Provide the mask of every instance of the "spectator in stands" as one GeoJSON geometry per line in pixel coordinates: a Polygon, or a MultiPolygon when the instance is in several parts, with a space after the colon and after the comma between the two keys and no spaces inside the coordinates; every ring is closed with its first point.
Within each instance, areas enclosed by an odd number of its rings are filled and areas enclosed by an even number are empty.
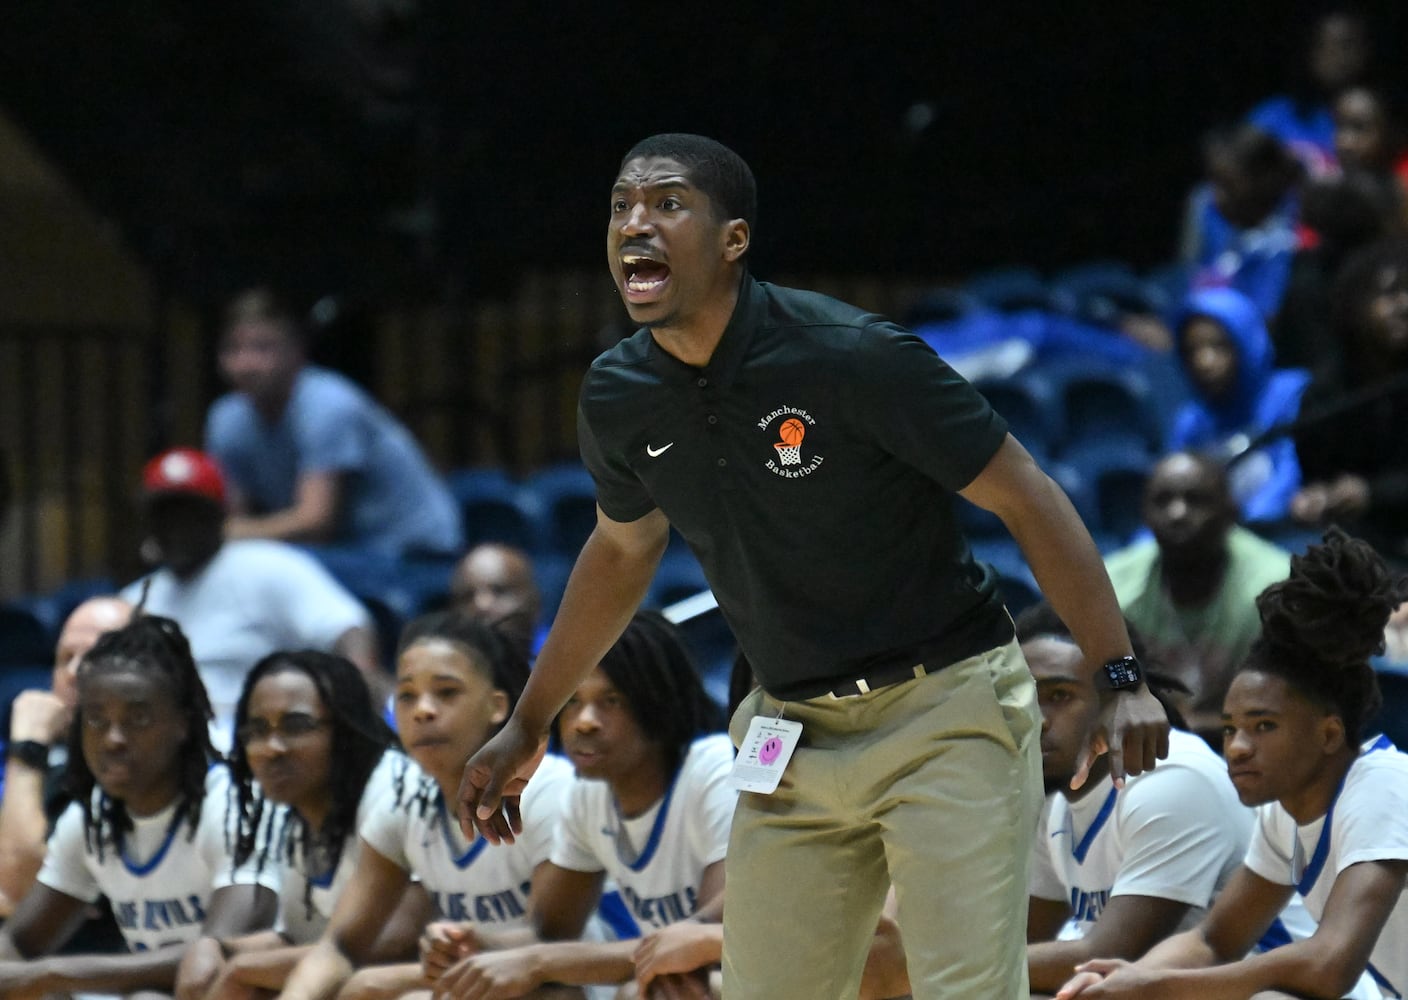
{"type": "MultiPolygon", "coordinates": [[[[1116,789],[1104,758],[1097,760],[1081,788],[1070,787],[1101,699],[1093,684],[1080,678],[1081,653],[1064,624],[1044,601],[1025,610],[1017,619],[1017,634],[1037,684],[1043,718],[1042,749],[1047,796],[1034,844],[1028,924],[1028,964],[1032,990],[1053,991],[1073,975],[1076,964],[1098,956],[1135,959],[1176,930],[1195,924],[1239,865],[1247,847],[1254,815],[1238,801],[1224,763],[1203,740],[1185,730],[1175,708],[1164,702],[1174,725],[1168,759],[1116,789]]],[[[1137,654],[1147,664],[1136,629],[1130,627],[1137,654]]],[[[1156,674],[1145,673],[1156,696],[1162,692],[1156,674]]]]}
{"type": "Polygon", "coordinates": [[[1337,94],[1364,78],[1372,63],[1372,32],[1362,12],[1350,9],[1328,11],[1317,20],[1311,29],[1301,65],[1297,68],[1290,93],[1269,98],[1258,105],[1248,114],[1248,120],[1278,139],[1302,160],[1313,174],[1323,174],[1332,166],[1335,148],[1331,103],[1337,94]]]}
{"type": "Polygon", "coordinates": [[[447,922],[439,928],[459,946],[476,949],[516,944],[531,939],[528,915],[547,868],[553,831],[561,824],[571,770],[561,758],[549,757],[523,800],[523,816],[535,824],[513,845],[490,847],[484,840],[464,841],[452,811],[465,759],[499,729],[520,696],[529,666],[512,642],[491,627],[450,610],[420,617],[408,625],[401,640],[395,691],[395,717],[402,742],[424,775],[406,786],[397,808],[378,808],[361,827],[358,862],[333,911],[324,934],[288,977],[281,999],[394,997],[433,985],[413,955],[387,955],[381,947],[389,900],[400,899],[414,880],[428,895],[421,927],[434,915],[447,922]]]}
{"type": "Polygon", "coordinates": [[[225,541],[222,534],[226,497],[222,472],[205,453],[177,448],[158,455],[145,466],[142,480],[143,510],[151,535],[144,547],[161,567],[123,590],[123,596],[148,611],[176,619],[187,634],[215,711],[217,744],[228,746],[233,711],[247,672],[264,656],[278,649],[315,648],[337,652],[356,663],[379,698],[389,687],[377,664],[375,633],[366,609],[311,556],[281,542],[253,539],[225,541]]]}
{"type": "Polygon", "coordinates": [[[78,697],[69,742],[69,777],[74,799],[58,821],[37,881],[0,932],[0,976],[6,996],[38,996],[63,993],[172,993],[178,974],[199,979],[200,969],[187,947],[203,936],[226,937],[267,926],[275,914],[277,885],[274,873],[235,868],[228,849],[231,837],[226,806],[230,775],[209,739],[210,707],[187,643],[175,621],[144,615],[101,637],[82,659],[78,676],[78,697]],[[51,956],[73,930],[76,918],[102,895],[109,900],[130,954],[51,956]]]}
{"type": "Polygon", "coordinates": [[[473,618],[496,627],[520,646],[524,656],[530,659],[540,644],[542,636],[542,597],[534,578],[531,560],[526,552],[507,544],[487,542],[474,547],[456,565],[450,580],[450,602],[452,607],[473,618]]]}
{"type": "Polygon", "coordinates": [[[1184,714],[1193,730],[1217,746],[1222,700],[1233,672],[1249,651],[1260,629],[1254,599],[1268,584],[1286,578],[1290,555],[1237,524],[1236,510],[1223,464],[1205,455],[1178,451],[1157,462],[1144,489],[1143,516],[1154,537],[1111,554],[1105,562],[1121,608],[1171,675],[1193,693],[1184,714]]]}
{"type": "Polygon", "coordinates": [[[1275,137],[1248,123],[1213,131],[1203,143],[1207,184],[1197,190],[1191,201],[1184,239],[1184,256],[1195,269],[1192,287],[1230,286],[1244,293],[1269,318],[1277,314],[1287,284],[1291,257],[1299,245],[1297,188],[1303,176],[1303,167],[1275,137]]]}
{"type": "MultiPolygon", "coordinates": [[[[221,970],[208,994],[211,998],[255,990],[279,991],[288,973],[317,940],[358,863],[361,828],[376,808],[394,808],[421,774],[394,745],[391,731],[372,709],[367,685],[356,667],[340,656],[308,650],[274,653],[260,661],[248,675],[236,712],[236,741],[230,755],[239,815],[234,861],[280,871],[279,914],[273,929],[222,942],[207,941],[211,964],[221,970]]],[[[404,894],[402,908],[385,899],[379,913],[385,925],[381,945],[387,952],[412,951],[426,917],[423,894],[417,890],[404,894]]]]}
{"type": "Polygon", "coordinates": [[[1343,362],[1343,349],[1332,331],[1332,289],[1342,267],[1358,250],[1388,236],[1401,228],[1399,215],[1401,200],[1396,183],[1362,170],[1354,170],[1307,185],[1302,198],[1302,222],[1313,235],[1293,256],[1286,292],[1272,331],[1277,361],[1281,366],[1306,369],[1317,375],[1337,375],[1343,362]]]}
{"type": "Polygon", "coordinates": [[[1362,170],[1391,183],[1396,194],[1400,219],[1408,221],[1408,110],[1400,93],[1383,86],[1360,84],[1343,91],[1335,101],[1335,148],[1342,167],[1347,170],[1362,170]]]}
{"type": "Polygon", "coordinates": [[[1294,419],[1310,375],[1302,370],[1275,369],[1272,345],[1261,313],[1249,299],[1231,288],[1210,288],[1193,293],[1185,303],[1176,330],[1178,356],[1194,394],[1175,414],[1167,445],[1172,449],[1198,449],[1230,460],[1229,483],[1244,522],[1280,522],[1288,517],[1290,500],[1300,485],[1300,472],[1293,441],[1286,435],[1249,450],[1247,443],[1274,426],[1294,419]]]}
{"type": "Polygon", "coordinates": [[[1228,690],[1223,716],[1224,754],[1241,802],[1259,809],[1246,860],[1199,925],[1160,944],[1135,964],[1103,960],[1086,963],[1057,997],[1187,999],[1281,995],[1343,997],[1367,969],[1388,996],[1403,996],[1408,982],[1408,757],[1366,728],[1378,712],[1380,693],[1369,659],[1381,647],[1389,612],[1408,596],[1369,545],[1332,530],[1322,544],[1295,558],[1289,579],[1270,587],[1257,599],[1263,632],[1228,690]],[[1297,891],[1319,925],[1311,937],[1244,958],[1297,891]]]}
{"type": "MultiPolygon", "coordinates": [[[[658,978],[691,977],[694,990],[702,990],[721,953],[724,862],[736,794],[728,782],[734,755],[727,736],[717,732],[719,711],[704,691],[678,632],[655,612],[637,612],[618,641],[574,693],[553,727],[576,771],[545,877],[535,887],[533,926],[542,943],[466,957],[440,975],[436,991],[448,995],[522,996],[544,983],[622,983],[634,978],[643,997],[658,978]],[[580,935],[608,877],[618,886],[643,937],[606,943],[565,942],[580,935]]],[[[436,950],[453,954],[447,941],[436,950]]],[[[524,836],[533,833],[525,818],[524,836]]]]}
{"type": "Polygon", "coordinates": [[[1347,263],[1335,292],[1334,326],[1344,345],[1345,361],[1341,375],[1328,374],[1314,382],[1303,397],[1296,444],[1305,483],[1292,502],[1292,516],[1306,524],[1338,523],[1352,527],[1389,559],[1408,563],[1408,394],[1408,241],[1397,239],[1374,244],[1347,263]]]}
{"type": "Polygon", "coordinates": [[[225,529],[230,538],[267,538],[315,543],[336,543],[395,557],[419,553],[448,555],[463,548],[459,511],[452,497],[408,431],[366,393],[342,375],[307,363],[302,329],[291,313],[267,290],[258,289],[237,296],[226,311],[219,355],[220,369],[235,391],[217,400],[207,415],[206,448],[229,474],[232,487],[232,514],[225,529]]]}
{"type": "Polygon", "coordinates": [[[128,623],[133,607],[118,597],[94,597],[74,608],[62,627],[56,647],[50,690],[33,689],[21,692],[12,703],[3,795],[0,799],[0,919],[11,917],[16,903],[29,891],[45,857],[45,840],[71,799],[66,786],[68,733],[78,698],[77,678],[80,662],[102,635],[128,623]]]}

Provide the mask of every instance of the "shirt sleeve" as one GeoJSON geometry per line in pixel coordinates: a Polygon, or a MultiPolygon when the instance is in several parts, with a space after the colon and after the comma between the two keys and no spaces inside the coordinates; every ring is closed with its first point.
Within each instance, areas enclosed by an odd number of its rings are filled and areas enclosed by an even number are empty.
{"type": "Polygon", "coordinates": [[[82,811],[77,802],[70,804],[60,817],[47,843],[45,857],[36,880],[51,889],[87,903],[95,902],[101,894],[98,885],[86,863],[86,850],[82,811]]]}
{"type": "Polygon", "coordinates": [[[1166,899],[1198,907],[1209,906],[1222,873],[1242,857],[1247,845],[1247,817],[1228,815],[1225,798],[1210,788],[1207,777],[1187,767],[1168,766],[1156,769],[1129,786],[1120,796],[1120,826],[1125,845],[1123,862],[1111,890],[1111,896],[1138,895],[1166,899]]]}
{"type": "Polygon", "coordinates": [[[568,790],[567,809],[556,829],[550,859],[553,864],[568,870],[582,872],[599,872],[605,869],[592,845],[589,831],[594,811],[590,803],[591,783],[574,777],[568,790]]]}
{"type": "Polygon", "coordinates": [[[731,744],[724,738],[709,738],[705,744],[698,747],[695,760],[691,761],[687,784],[676,793],[686,795],[686,814],[692,851],[706,866],[725,859],[731,826],[738,795],[728,782],[733,763],[731,744]]]}
{"type": "Polygon", "coordinates": [[[413,802],[402,802],[398,808],[389,808],[393,803],[384,799],[382,803],[386,808],[376,808],[358,832],[365,844],[408,873],[412,869],[405,845],[410,815],[409,811],[420,807],[413,802]]]}
{"type": "Polygon", "coordinates": [[[1054,800],[1052,796],[1048,796],[1043,806],[1035,838],[1033,842],[1029,876],[1029,895],[1039,899],[1065,902],[1068,898],[1068,893],[1053,863],[1049,846],[1054,800]]]}
{"type": "Polygon", "coordinates": [[[592,423],[592,409],[588,395],[594,373],[589,372],[583,386],[578,408],[577,421],[579,449],[584,464],[592,476],[597,490],[597,502],[603,512],[612,520],[624,523],[636,521],[656,508],[655,502],[621,454],[611,454],[608,448],[603,446],[592,423]]]}
{"type": "Polygon", "coordinates": [[[545,761],[548,766],[540,766],[538,772],[529,782],[522,796],[523,841],[534,867],[551,858],[556,829],[561,823],[565,813],[572,776],[570,765],[559,766],[545,761]]]}
{"type": "Polygon", "coordinates": [[[1292,839],[1295,835],[1294,824],[1278,822],[1277,807],[1274,802],[1257,808],[1257,814],[1244,864],[1250,871],[1271,882],[1282,885],[1294,885],[1290,852],[1292,839]]]}
{"type": "Polygon", "coordinates": [[[308,385],[309,393],[300,403],[294,434],[298,449],[300,473],[349,472],[361,470],[369,464],[372,448],[372,435],[366,401],[358,397],[350,387],[319,382],[308,385]]]}
{"type": "Polygon", "coordinates": [[[889,323],[874,323],[859,334],[853,389],[857,396],[855,411],[867,426],[863,429],[885,450],[929,476],[946,489],[955,492],[969,485],[995,454],[1007,434],[1007,423],[977,390],[948,365],[923,340],[889,323]]]}
{"type": "MultiPolygon", "coordinates": [[[[1352,865],[1363,862],[1408,860],[1408,769],[1386,769],[1368,768],[1364,778],[1346,787],[1335,807],[1333,835],[1336,841],[1336,875],[1352,865]]],[[[1363,759],[1366,763],[1373,758],[1372,754],[1363,759]]]]}

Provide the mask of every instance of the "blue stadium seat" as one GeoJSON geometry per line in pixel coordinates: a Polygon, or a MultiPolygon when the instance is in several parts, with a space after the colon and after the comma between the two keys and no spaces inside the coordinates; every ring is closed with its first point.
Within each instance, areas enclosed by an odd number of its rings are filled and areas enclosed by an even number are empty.
{"type": "Polygon", "coordinates": [[[542,510],[541,529],[536,551],[557,553],[574,559],[596,524],[596,502],[595,485],[585,467],[578,463],[563,463],[542,469],[526,478],[523,483],[523,490],[542,510]]]}
{"type": "Polygon", "coordinates": [[[935,288],[922,293],[904,316],[905,327],[912,331],[925,324],[950,322],[971,314],[982,307],[980,302],[970,293],[955,288],[935,288]]]}
{"type": "Polygon", "coordinates": [[[966,293],[986,306],[1004,312],[1059,309],[1062,304],[1037,270],[1026,267],[1002,267],[979,273],[970,277],[963,288],[966,293]]]}
{"type": "Polygon", "coordinates": [[[499,542],[530,551],[534,548],[542,534],[542,512],[534,496],[521,489],[504,470],[496,468],[468,468],[456,470],[447,475],[447,483],[461,510],[467,549],[483,542],[499,542]]]}
{"type": "Polygon", "coordinates": [[[573,565],[574,559],[560,554],[544,553],[533,558],[533,574],[542,599],[543,624],[550,625],[557,613],[573,565]]]}
{"type": "Polygon", "coordinates": [[[974,384],[997,412],[1005,418],[1013,435],[1039,460],[1056,452],[1064,439],[1064,413],[1055,386],[1040,369],[1029,369],[1018,374],[1002,378],[983,378],[975,380],[974,384]]]}
{"type": "Polygon", "coordinates": [[[1136,313],[1162,316],[1168,311],[1170,303],[1167,292],[1160,286],[1137,275],[1128,264],[1118,261],[1094,261],[1068,269],[1052,277],[1050,285],[1059,294],[1064,295],[1070,304],[1074,315],[1088,322],[1103,326],[1115,326],[1125,314],[1136,313]]]}
{"type": "Polygon", "coordinates": [[[57,636],[30,610],[15,604],[0,605],[0,667],[25,666],[52,662],[57,636]]]}
{"type": "Polygon", "coordinates": [[[1063,454],[1063,461],[1077,469],[1091,486],[1094,497],[1094,517],[1086,522],[1092,531],[1109,537],[1107,544],[1124,545],[1143,527],[1142,508],[1143,489],[1155,459],[1140,443],[1119,439],[1106,440],[1092,439],[1073,445],[1063,454]]]}
{"type": "Polygon", "coordinates": [[[1027,607],[1041,600],[1041,593],[1020,550],[1014,541],[989,540],[973,543],[972,548],[975,559],[992,567],[997,575],[997,586],[1004,603],[1014,617],[1027,607]]]}
{"type": "Polygon", "coordinates": [[[709,589],[709,585],[696,558],[689,552],[667,552],[661,560],[651,584],[645,603],[647,607],[662,609],[709,589]]]}
{"type": "Polygon", "coordinates": [[[1066,448],[1076,448],[1088,442],[1121,443],[1142,446],[1151,456],[1162,448],[1164,429],[1159,403],[1145,374],[1135,369],[1069,367],[1060,379],[1059,389],[1065,421],[1066,448]]]}

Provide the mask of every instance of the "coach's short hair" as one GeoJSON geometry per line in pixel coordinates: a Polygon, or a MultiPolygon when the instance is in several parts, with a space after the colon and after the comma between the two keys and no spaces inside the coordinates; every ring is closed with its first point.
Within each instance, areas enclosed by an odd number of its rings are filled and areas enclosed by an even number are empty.
{"type": "Polygon", "coordinates": [[[621,167],[631,160],[641,157],[666,157],[675,160],[685,167],[691,181],[710,198],[722,219],[742,218],[751,229],[755,226],[757,211],[756,183],[749,165],[734,151],[713,139],[689,133],[665,133],[651,136],[637,143],[622,159],[621,167]]]}

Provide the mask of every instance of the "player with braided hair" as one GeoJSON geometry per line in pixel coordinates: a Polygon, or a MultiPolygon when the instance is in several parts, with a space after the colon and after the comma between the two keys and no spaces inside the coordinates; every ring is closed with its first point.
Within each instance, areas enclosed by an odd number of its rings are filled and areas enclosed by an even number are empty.
{"type": "Polygon", "coordinates": [[[70,740],[69,775],[75,800],[57,822],[38,881],[0,934],[0,993],[17,996],[77,992],[173,992],[179,971],[199,977],[188,947],[199,938],[232,936],[269,925],[276,909],[277,875],[234,867],[230,854],[229,773],[207,735],[212,711],[183,632],[171,619],[139,615],[124,627],[104,635],[84,657],[77,672],[78,698],[70,740]],[[108,897],[130,954],[47,957],[68,937],[81,913],[101,895],[108,897]]]}
{"type": "MultiPolygon", "coordinates": [[[[554,732],[576,770],[545,874],[535,886],[533,923],[539,942],[515,949],[473,954],[447,969],[436,984],[436,997],[530,997],[546,983],[617,984],[634,977],[642,995],[696,996],[708,987],[708,970],[721,960],[724,860],[737,793],[727,784],[734,757],[716,705],[708,698],[677,630],[658,613],[641,610],[570,698],[554,724],[554,732]],[[618,942],[577,941],[608,880],[615,884],[636,927],[624,929],[618,942]],[[646,992],[656,978],[665,993],[646,992]]],[[[523,837],[533,830],[524,818],[523,837]]]]}
{"type": "MultiPolygon", "coordinates": [[[[420,772],[394,745],[393,733],[373,709],[369,689],[359,669],[345,657],[314,650],[276,652],[259,661],[247,677],[235,711],[236,736],[230,757],[240,817],[234,852],[236,862],[281,869],[280,913],[274,929],[220,943],[220,973],[210,997],[258,988],[276,990],[323,931],[337,899],[359,861],[359,829],[375,809],[392,809],[419,779],[420,772]]],[[[387,923],[384,939],[409,949],[430,913],[422,892],[405,893],[404,904],[387,923]]]]}
{"type": "Polygon", "coordinates": [[[509,848],[490,848],[486,840],[464,840],[452,812],[464,760],[500,728],[524,688],[529,668],[515,640],[457,610],[424,615],[407,625],[400,642],[394,700],[398,733],[422,773],[397,795],[394,809],[386,799],[361,823],[358,860],[318,942],[289,975],[282,995],[287,1000],[331,997],[393,996],[430,985],[417,961],[414,936],[402,950],[384,931],[393,900],[418,896],[423,903],[416,934],[436,915],[456,928],[460,940],[477,949],[528,940],[528,913],[539,870],[546,864],[553,830],[559,823],[570,771],[561,758],[544,762],[543,784],[523,799],[524,811],[542,825],[537,839],[525,838],[509,848]]]}
{"type": "Polygon", "coordinates": [[[1229,689],[1224,705],[1224,748],[1229,774],[1243,803],[1259,807],[1250,847],[1241,868],[1199,926],[1162,943],[1134,965],[1104,959],[1083,965],[1057,997],[1196,998],[1200,1000],[1286,994],[1341,998],[1367,970],[1385,996],[1402,996],[1408,986],[1408,756],[1368,730],[1381,701],[1369,657],[1382,649],[1385,622],[1408,592],[1369,545],[1332,528],[1322,543],[1293,558],[1290,577],[1265,589],[1257,600],[1263,631],[1229,689]],[[1319,926],[1309,938],[1242,959],[1296,891],[1319,926]]]}

